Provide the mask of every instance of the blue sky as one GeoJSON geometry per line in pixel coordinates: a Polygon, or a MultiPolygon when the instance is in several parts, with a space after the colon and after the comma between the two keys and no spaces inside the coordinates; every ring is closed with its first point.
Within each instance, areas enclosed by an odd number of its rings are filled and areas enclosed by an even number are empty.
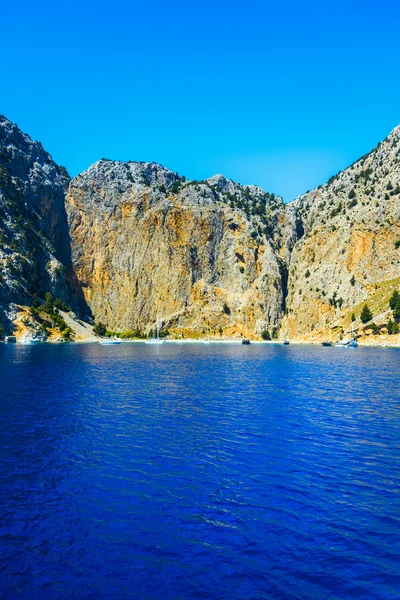
{"type": "Polygon", "coordinates": [[[399,41],[400,3],[393,1],[309,1],[185,2],[71,1],[67,3],[12,1],[2,2],[0,111],[40,142],[74,176],[100,158],[155,161],[194,180],[220,173],[246,184],[256,183],[288,200],[320,184],[376,145],[400,122],[400,45],[399,41]]]}

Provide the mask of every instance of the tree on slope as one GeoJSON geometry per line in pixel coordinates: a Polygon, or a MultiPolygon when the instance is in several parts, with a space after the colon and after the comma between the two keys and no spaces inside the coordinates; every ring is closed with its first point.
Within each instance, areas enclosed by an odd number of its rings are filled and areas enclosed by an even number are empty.
{"type": "Polygon", "coordinates": [[[395,290],[392,295],[389,301],[389,305],[391,309],[393,312],[393,316],[396,320],[400,320],[400,293],[396,290],[395,290]]]}
{"type": "Polygon", "coordinates": [[[361,312],[360,318],[361,318],[362,323],[366,323],[372,319],[372,313],[367,304],[365,304],[361,312]]]}
{"type": "Polygon", "coordinates": [[[107,330],[104,324],[100,322],[93,327],[93,333],[96,335],[103,337],[106,335],[107,331],[107,330]]]}

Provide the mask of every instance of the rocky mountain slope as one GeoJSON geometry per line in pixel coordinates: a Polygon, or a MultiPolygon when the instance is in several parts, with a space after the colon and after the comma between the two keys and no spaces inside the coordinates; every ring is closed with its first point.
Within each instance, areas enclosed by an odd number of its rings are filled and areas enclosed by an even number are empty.
{"type": "Polygon", "coordinates": [[[86,299],[97,319],[104,322],[112,329],[138,329],[144,331],[154,328],[157,319],[170,329],[207,333],[223,330],[225,334],[250,331],[258,334],[267,327],[278,328],[286,292],[286,265],[283,257],[288,243],[295,243],[293,231],[283,237],[285,226],[290,229],[282,200],[255,186],[244,187],[218,175],[202,182],[189,181],[154,163],[124,163],[101,160],[70,182],[66,203],[72,247],[72,258],[79,280],[83,283],[86,299]]]}
{"type": "Polygon", "coordinates": [[[72,267],[69,254],[67,220],[64,203],[66,190],[70,179],[66,170],[56,165],[49,155],[38,142],[34,142],[4,117],[0,116],[0,320],[6,323],[15,312],[14,304],[30,304],[33,293],[44,297],[47,290],[64,299],[68,299],[67,269],[72,267]]]}
{"type": "MultiPolygon", "coordinates": [[[[390,314],[388,298],[400,281],[400,126],[395,129],[378,147],[321,187],[284,206],[282,199],[255,186],[243,186],[218,175],[204,181],[189,181],[155,163],[119,162],[102,159],[71,181],[63,168],[56,165],[40,143],[34,142],[4,117],[0,117],[0,322],[9,331],[19,310],[27,323],[26,308],[36,296],[43,299],[47,291],[85,316],[91,312],[111,330],[149,333],[157,322],[174,335],[199,336],[203,335],[260,337],[261,333],[305,341],[346,337],[352,321],[361,337],[369,333],[359,317],[365,301],[374,309],[374,334],[383,333],[390,314]]],[[[20,323],[19,330],[30,328],[20,323]]]]}
{"type": "Polygon", "coordinates": [[[330,180],[327,184],[300,197],[292,205],[300,216],[304,231],[302,238],[297,242],[290,259],[287,314],[282,327],[284,335],[308,340],[317,339],[327,335],[334,336],[348,321],[348,312],[355,309],[355,316],[359,317],[362,305],[381,282],[394,279],[400,275],[400,250],[397,242],[400,238],[400,125],[370,153],[330,180]]]}

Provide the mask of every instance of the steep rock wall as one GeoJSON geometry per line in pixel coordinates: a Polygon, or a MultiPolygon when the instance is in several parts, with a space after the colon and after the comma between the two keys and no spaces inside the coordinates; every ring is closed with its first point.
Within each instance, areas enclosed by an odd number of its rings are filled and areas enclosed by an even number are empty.
{"type": "Polygon", "coordinates": [[[343,313],[367,300],[372,284],[394,279],[400,275],[400,251],[395,242],[400,239],[400,127],[397,127],[378,147],[332,179],[325,185],[302,196],[293,203],[293,207],[301,218],[304,234],[294,247],[290,260],[287,306],[288,311],[283,323],[283,334],[296,339],[318,339],[325,334],[330,334],[343,313]]]}
{"type": "MultiPolygon", "coordinates": [[[[112,329],[127,329],[138,328],[145,331],[154,326],[157,316],[167,327],[211,331],[223,328],[226,333],[241,331],[260,333],[265,327],[278,327],[284,301],[280,260],[274,247],[273,235],[268,239],[262,230],[258,216],[247,216],[245,211],[235,207],[244,193],[244,188],[218,175],[205,182],[188,182],[158,165],[147,163],[120,163],[102,160],[71,182],[67,198],[67,207],[74,267],[85,292],[85,298],[98,320],[102,320],[112,329]]],[[[259,187],[245,190],[256,206],[265,193],[259,187]]],[[[275,213],[283,209],[281,199],[268,200],[268,208],[275,213]]]]}

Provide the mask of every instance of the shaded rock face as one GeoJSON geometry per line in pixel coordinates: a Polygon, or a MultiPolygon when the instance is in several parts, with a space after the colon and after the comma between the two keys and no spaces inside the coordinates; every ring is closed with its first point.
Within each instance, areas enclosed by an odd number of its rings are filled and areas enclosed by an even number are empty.
{"type": "Polygon", "coordinates": [[[283,323],[283,333],[294,338],[312,339],[324,334],[334,325],[341,313],[367,299],[369,285],[400,276],[400,251],[396,246],[396,240],[400,240],[400,127],[397,127],[377,148],[329,181],[326,185],[298,198],[290,207],[300,217],[304,234],[294,247],[290,260],[287,306],[288,314],[283,323]]]}
{"type": "Polygon", "coordinates": [[[168,327],[212,331],[222,328],[226,332],[260,332],[264,327],[278,327],[284,302],[281,272],[282,261],[273,238],[275,227],[270,221],[271,233],[265,232],[265,211],[269,210],[276,218],[283,209],[282,201],[253,186],[245,188],[218,175],[204,182],[189,182],[156,164],[100,161],[71,181],[66,201],[74,267],[85,292],[85,297],[97,320],[105,322],[110,329],[139,329],[146,331],[154,327],[157,319],[168,327]],[[257,207],[264,212],[260,217],[257,207]]]}
{"type": "Polygon", "coordinates": [[[64,200],[70,178],[65,168],[58,166],[43,148],[40,142],[35,142],[27,135],[21,132],[17,126],[4,117],[0,115],[0,163],[11,178],[20,191],[20,199],[32,213],[36,213],[39,219],[39,225],[42,232],[50,242],[58,259],[65,264],[70,260],[68,245],[68,228],[64,200]]]}
{"type": "Polygon", "coordinates": [[[31,297],[35,293],[42,297],[48,291],[63,299],[68,301],[69,291],[67,281],[67,265],[71,266],[68,239],[67,223],[64,200],[69,178],[65,170],[55,164],[48,153],[44,151],[40,143],[34,142],[26,135],[21,132],[15,124],[0,116],[0,306],[0,320],[7,322],[12,303],[29,304],[31,297]]]}

